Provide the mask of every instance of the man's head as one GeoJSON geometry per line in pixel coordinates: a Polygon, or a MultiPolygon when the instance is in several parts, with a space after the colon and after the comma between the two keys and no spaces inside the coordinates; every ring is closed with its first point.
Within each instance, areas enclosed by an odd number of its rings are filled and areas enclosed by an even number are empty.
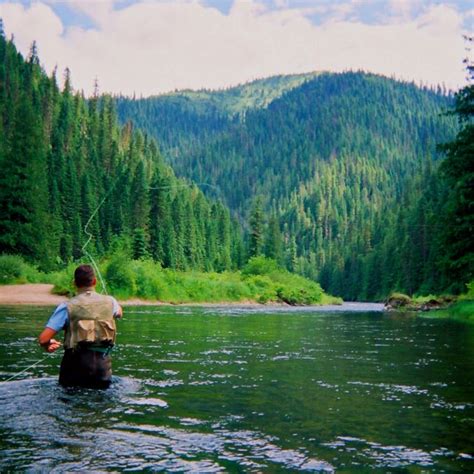
{"type": "Polygon", "coordinates": [[[83,288],[94,287],[96,284],[96,278],[94,270],[91,265],[81,265],[77,267],[74,273],[74,282],[77,288],[83,288]]]}

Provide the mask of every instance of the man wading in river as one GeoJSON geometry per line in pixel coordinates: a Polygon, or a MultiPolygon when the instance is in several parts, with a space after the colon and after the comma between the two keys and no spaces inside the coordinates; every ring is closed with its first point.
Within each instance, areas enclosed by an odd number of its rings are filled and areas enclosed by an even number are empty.
{"type": "Polygon", "coordinates": [[[59,383],[66,387],[77,386],[93,388],[106,388],[110,386],[112,372],[111,361],[109,354],[115,342],[116,330],[115,318],[122,318],[122,309],[114,298],[110,296],[101,295],[95,292],[96,278],[93,268],[89,265],[80,265],[74,272],[74,282],[77,289],[77,296],[58,306],[48,321],[45,328],[39,337],[39,344],[48,352],[55,352],[62,344],[53,338],[59,330],[65,329],[64,344],[65,351],[61,364],[59,379],[59,383]]]}

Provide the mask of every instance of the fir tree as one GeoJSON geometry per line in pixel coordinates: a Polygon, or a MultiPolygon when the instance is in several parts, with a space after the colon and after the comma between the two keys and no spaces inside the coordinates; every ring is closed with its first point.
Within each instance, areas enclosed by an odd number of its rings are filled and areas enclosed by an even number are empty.
{"type": "MultiPolygon", "coordinates": [[[[467,67],[470,83],[459,91],[455,97],[455,104],[453,113],[457,115],[461,128],[454,141],[442,146],[447,156],[442,164],[441,169],[450,190],[448,196],[443,237],[446,249],[444,262],[449,271],[454,277],[453,289],[461,292],[464,288],[464,283],[474,280],[474,140],[474,64],[467,62],[467,67]]],[[[468,38],[471,43],[474,38],[468,38]]]]}
{"type": "Polygon", "coordinates": [[[275,215],[270,218],[267,228],[265,244],[264,248],[264,252],[266,256],[275,260],[280,264],[282,263],[282,237],[278,220],[278,219],[275,215]]]}
{"type": "Polygon", "coordinates": [[[262,202],[261,198],[257,198],[254,205],[251,213],[250,222],[250,238],[249,257],[261,255],[263,253],[264,243],[264,216],[263,211],[262,202]]]}

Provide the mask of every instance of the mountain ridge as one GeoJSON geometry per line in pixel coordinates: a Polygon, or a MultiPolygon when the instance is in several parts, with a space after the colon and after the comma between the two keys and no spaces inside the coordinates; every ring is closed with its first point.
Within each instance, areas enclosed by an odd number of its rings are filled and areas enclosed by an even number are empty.
{"type": "Polygon", "coordinates": [[[203,107],[210,107],[214,106],[223,113],[232,115],[245,113],[246,110],[253,108],[263,108],[286,92],[319,75],[325,72],[312,71],[307,73],[287,74],[276,75],[257,79],[224,88],[212,89],[184,89],[145,97],[133,98],[118,95],[117,99],[140,101],[166,100],[167,99],[180,98],[189,99],[198,103],[202,103],[203,107]]]}
{"type": "MultiPolygon", "coordinates": [[[[457,127],[451,118],[442,115],[450,106],[452,98],[436,91],[377,75],[358,72],[321,74],[283,93],[263,108],[248,109],[243,117],[221,118],[220,126],[212,129],[213,112],[194,121],[191,115],[185,118],[197,129],[194,135],[188,135],[178,109],[173,109],[173,121],[169,121],[168,108],[162,107],[157,114],[141,115],[142,125],[148,120],[176,173],[198,182],[206,182],[220,188],[227,204],[246,221],[251,217],[257,196],[261,198],[267,221],[276,216],[286,252],[281,258],[289,268],[321,281],[331,293],[353,298],[375,298],[396,287],[413,291],[429,287],[427,271],[421,277],[415,268],[397,270],[398,276],[385,267],[385,272],[392,275],[384,284],[370,280],[390,252],[402,251],[384,241],[396,226],[400,205],[404,199],[412,205],[412,201],[420,198],[422,184],[414,178],[434,173],[439,159],[435,144],[451,140],[457,127]],[[172,142],[152,126],[156,119],[165,131],[173,130],[172,142]],[[348,282],[348,272],[359,277],[348,282]]],[[[413,245],[421,256],[434,250],[433,239],[422,244],[406,242],[406,253],[413,245]]],[[[124,121],[127,106],[119,114],[124,121]]]]}

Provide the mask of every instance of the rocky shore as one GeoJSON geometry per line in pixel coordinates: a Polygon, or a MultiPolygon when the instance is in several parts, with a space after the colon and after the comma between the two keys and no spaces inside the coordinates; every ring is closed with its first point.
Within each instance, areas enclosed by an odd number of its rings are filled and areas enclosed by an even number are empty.
{"type": "Polygon", "coordinates": [[[434,310],[443,309],[449,306],[457,300],[454,296],[440,296],[415,299],[411,298],[407,295],[400,293],[393,293],[384,303],[384,310],[389,311],[409,311],[424,312],[434,310]]]}

